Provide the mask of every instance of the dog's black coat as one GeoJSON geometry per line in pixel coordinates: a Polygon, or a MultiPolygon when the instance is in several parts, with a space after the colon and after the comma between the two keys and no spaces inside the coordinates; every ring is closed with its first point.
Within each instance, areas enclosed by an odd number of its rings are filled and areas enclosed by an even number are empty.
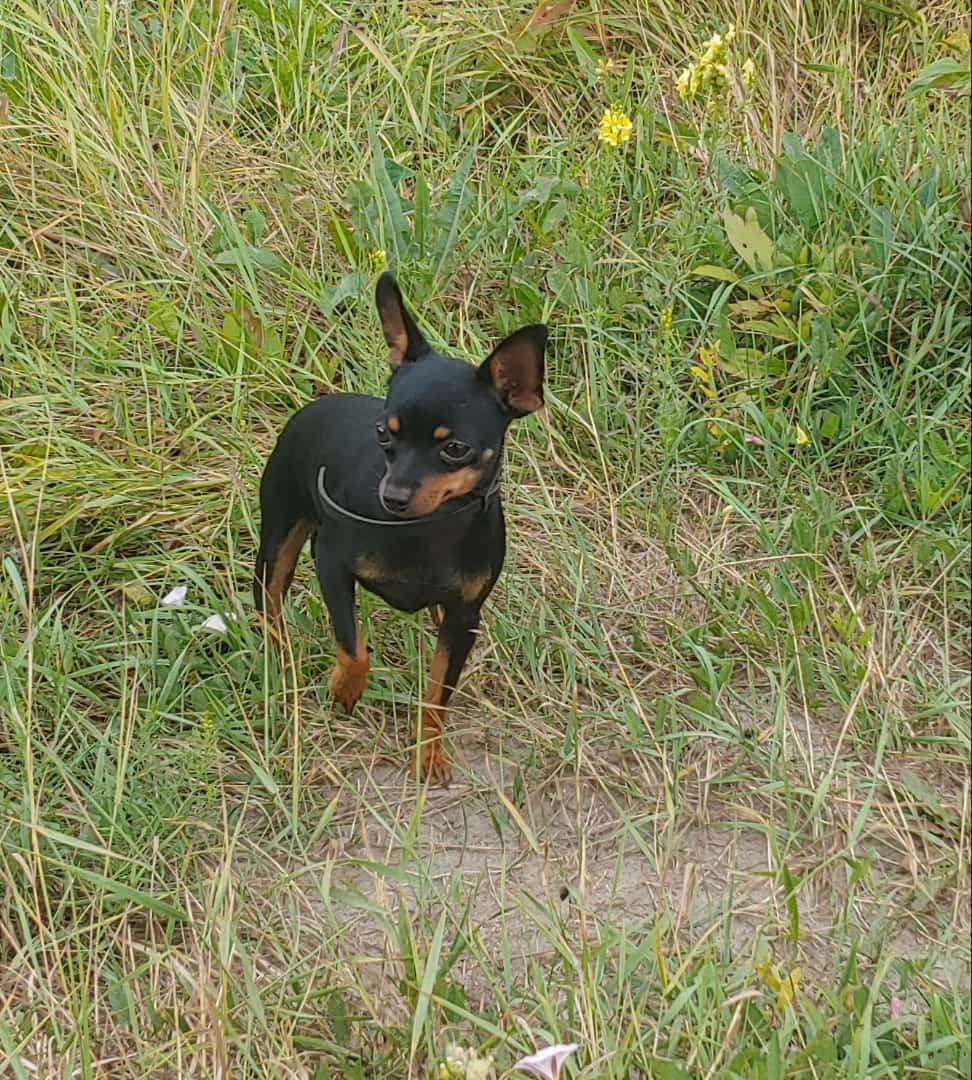
{"type": "Polygon", "coordinates": [[[311,536],[317,574],[339,648],[329,687],[337,700],[351,710],[363,691],[369,662],[356,625],[354,594],[358,583],[399,610],[440,609],[443,616],[426,690],[419,741],[421,770],[432,782],[447,782],[449,772],[440,737],[446,707],[473,643],[481,609],[502,568],[505,552],[505,524],[498,488],[504,438],[509,422],[541,406],[546,330],[541,326],[526,327],[505,340],[479,368],[432,351],[419,332],[390,273],[380,276],[375,296],[388,348],[392,374],[385,400],[354,394],[335,394],[315,401],[290,418],[270,456],[260,484],[261,532],[254,587],[256,604],[265,613],[278,640],[282,631],[282,605],[302,545],[311,536]]]}

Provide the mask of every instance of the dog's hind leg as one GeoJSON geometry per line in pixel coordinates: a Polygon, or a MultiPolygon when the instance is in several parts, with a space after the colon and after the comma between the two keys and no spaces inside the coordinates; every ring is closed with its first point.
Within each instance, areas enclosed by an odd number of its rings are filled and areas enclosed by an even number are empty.
{"type": "Polygon", "coordinates": [[[314,530],[314,523],[300,517],[295,521],[282,524],[276,521],[270,529],[265,526],[261,531],[261,540],[256,562],[254,577],[254,598],[257,608],[265,618],[266,627],[279,647],[283,639],[283,603],[293,579],[296,563],[302,548],[314,530]]]}

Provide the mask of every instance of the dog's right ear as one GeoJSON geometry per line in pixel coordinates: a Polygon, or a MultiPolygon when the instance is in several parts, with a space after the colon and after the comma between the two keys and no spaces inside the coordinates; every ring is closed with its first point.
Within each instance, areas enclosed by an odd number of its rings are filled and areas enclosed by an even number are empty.
{"type": "Polygon", "coordinates": [[[376,287],[376,304],[388,350],[388,362],[393,371],[404,363],[413,362],[429,351],[429,347],[404,303],[401,292],[392,273],[385,271],[379,276],[376,287]]]}

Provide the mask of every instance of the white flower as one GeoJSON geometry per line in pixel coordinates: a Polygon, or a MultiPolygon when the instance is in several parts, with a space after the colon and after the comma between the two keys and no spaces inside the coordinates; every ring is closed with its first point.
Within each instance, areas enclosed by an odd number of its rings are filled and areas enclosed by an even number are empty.
{"type": "Polygon", "coordinates": [[[180,607],[185,603],[187,592],[187,587],[183,585],[175,587],[160,601],[163,606],[180,607]]]}
{"type": "Polygon", "coordinates": [[[551,1080],[556,1080],[559,1074],[560,1068],[566,1058],[578,1049],[578,1043],[558,1044],[543,1048],[534,1053],[519,1060],[514,1066],[516,1070],[551,1080]]]}
{"type": "Polygon", "coordinates": [[[224,634],[228,632],[228,627],[222,616],[216,613],[207,618],[200,626],[201,629],[207,629],[216,631],[224,634]]]}
{"type": "Polygon", "coordinates": [[[466,1068],[466,1080],[491,1080],[493,1073],[492,1065],[493,1061],[492,1057],[483,1058],[475,1057],[468,1061],[466,1068]]]}

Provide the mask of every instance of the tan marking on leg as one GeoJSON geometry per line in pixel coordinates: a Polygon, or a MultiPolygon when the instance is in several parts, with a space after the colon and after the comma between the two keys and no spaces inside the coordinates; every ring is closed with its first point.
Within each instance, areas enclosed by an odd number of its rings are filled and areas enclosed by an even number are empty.
{"type": "Polygon", "coordinates": [[[340,646],[337,647],[336,662],[329,679],[329,690],[332,696],[343,708],[347,712],[351,712],[365,689],[370,663],[368,654],[358,631],[357,653],[353,657],[340,646]]]}
{"type": "Polygon", "coordinates": [[[449,653],[439,643],[432,658],[424,700],[421,709],[421,718],[416,734],[416,755],[421,777],[431,785],[448,786],[451,778],[451,772],[442,741],[442,733],[447,717],[447,709],[440,704],[449,660],[449,653]]]}
{"type": "Polygon", "coordinates": [[[437,426],[433,432],[433,438],[437,440],[442,440],[448,438],[451,433],[451,429],[446,426],[437,426]]]}
{"type": "Polygon", "coordinates": [[[438,630],[441,626],[445,617],[445,608],[441,605],[434,605],[428,608],[434,627],[438,630]]]}
{"type": "Polygon", "coordinates": [[[466,578],[460,578],[460,591],[464,601],[468,603],[473,603],[481,597],[489,587],[492,577],[490,571],[466,578]]]}
{"type": "Polygon", "coordinates": [[[400,432],[401,423],[397,416],[389,416],[385,423],[386,428],[391,432],[396,434],[400,432]]]}
{"type": "Polygon", "coordinates": [[[313,524],[305,520],[299,520],[291,528],[279,546],[270,568],[270,575],[264,586],[265,607],[264,605],[265,624],[275,645],[278,649],[282,648],[284,631],[283,610],[283,601],[292,582],[295,566],[301,550],[313,529],[313,524]]]}

